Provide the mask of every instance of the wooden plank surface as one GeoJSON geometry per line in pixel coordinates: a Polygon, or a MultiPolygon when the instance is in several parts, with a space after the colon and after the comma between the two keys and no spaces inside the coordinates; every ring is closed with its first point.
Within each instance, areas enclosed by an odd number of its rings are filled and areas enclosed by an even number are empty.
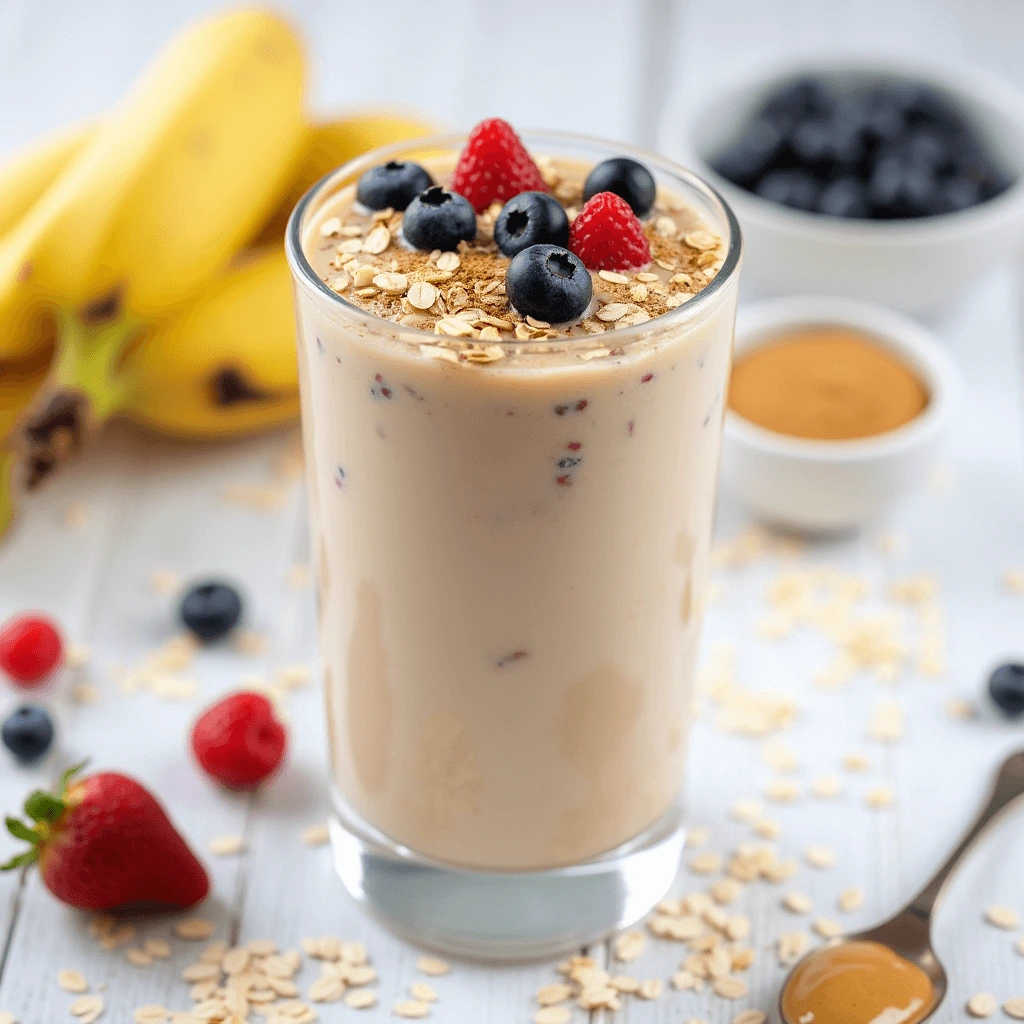
{"type": "MultiPolygon", "coordinates": [[[[114,431],[27,508],[19,531],[0,548],[0,616],[30,605],[58,615],[72,638],[93,647],[92,668],[80,679],[62,678],[54,695],[63,735],[59,756],[34,773],[0,764],[0,798],[7,809],[79,757],[134,773],[155,789],[211,868],[216,893],[205,911],[225,939],[271,937],[285,949],[309,935],[334,934],[366,941],[380,975],[380,1006],[365,1017],[382,1022],[416,976],[414,950],[386,934],[352,905],[333,876],[327,849],[302,846],[301,829],[326,817],[323,727],[316,686],[292,694],[287,703],[294,747],[290,768],[269,790],[250,801],[229,799],[209,788],[188,765],[183,748],[189,722],[203,704],[253,675],[268,679],[279,666],[316,661],[310,590],[287,586],[288,566],[308,559],[302,488],[290,484],[280,509],[261,513],[223,503],[225,485],[271,481],[291,439],[284,434],[238,444],[191,447],[114,431]],[[150,693],[123,694],[109,670],[118,663],[129,667],[173,634],[173,600],[150,591],[147,578],[158,568],[188,577],[218,571],[240,580],[269,649],[260,657],[204,652],[192,668],[199,694],[191,701],[162,701],[150,693]],[[244,834],[247,852],[219,860],[205,853],[211,838],[244,834]],[[76,704],[69,697],[76,680],[100,687],[99,704],[76,704]],[[68,529],[64,511],[77,500],[92,513],[80,529],[68,529]]],[[[780,856],[799,856],[809,842],[833,847],[839,864],[826,872],[805,868],[784,886],[750,885],[732,909],[750,915],[757,955],[745,1001],[670,991],[650,1003],[627,999],[615,1019],[639,1024],[699,1018],[723,1024],[743,1005],[771,1009],[782,974],[771,948],[781,931],[807,930],[813,915],[836,917],[854,929],[895,909],[938,862],[974,811],[995,763],[1024,737],[985,708],[974,722],[953,721],[944,709],[950,696],[974,700],[989,665],[1020,650],[1024,600],[999,589],[1000,573],[1024,562],[1024,446],[1021,439],[1020,306],[1008,277],[1000,277],[944,328],[968,384],[948,459],[953,486],[919,494],[885,528],[905,540],[901,554],[882,554],[876,533],[807,549],[795,565],[830,564],[865,578],[876,597],[894,580],[923,572],[939,578],[948,650],[948,677],[935,681],[909,674],[892,687],[860,676],[838,692],[821,692],[810,680],[829,652],[820,636],[804,633],[773,642],[757,635],[768,584],[791,563],[770,554],[717,574],[723,592],[709,612],[706,648],[730,644],[743,685],[791,694],[801,713],[785,737],[801,761],[792,777],[805,795],[788,805],[763,800],[763,791],[778,774],[765,763],[760,743],[717,731],[709,704],[695,729],[687,792],[692,822],[710,829],[708,848],[726,855],[752,831],[728,813],[735,801],[757,796],[781,826],[780,856]],[[906,710],[906,739],[886,747],[866,735],[871,713],[888,698],[906,710]],[[798,918],[780,907],[781,894],[792,887],[812,896],[816,914],[798,918]],[[815,777],[840,775],[845,795],[827,802],[806,795],[815,777]],[[845,916],[834,909],[838,892],[854,884],[866,892],[863,909],[845,916]],[[891,785],[897,802],[883,811],[864,807],[868,789],[891,785]],[[863,776],[842,772],[839,757],[864,750],[873,768],[863,776]]],[[[387,13],[350,4],[294,0],[287,5],[315,41],[314,103],[322,109],[379,100],[417,105],[456,125],[496,112],[528,125],[568,127],[626,139],[649,138],[660,88],[722,70],[768,48],[813,48],[829,37],[950,56],[1005,52],[982,28],[990,11],[1012,28],[1020,6],[989,0],[969,19],[952,3],[824,5],[809,2],[693,4],[685,21],[673,2],[520,4],[514,23],[545,27],[538,37],[517,32],[505,5],[399,3],[387,13]],[[671,44],[646,61],[661,26],[671,44]]],[[[2,0],[0,9],[0,153],[45,128],[97,111],[114,99],[172,30],[215,4],[189,0],[128,11],[116,2],[2,0]]],[[[71,998],[54,984],[58,967],[75,967],[106,988],[107,1021],[130,1021],[132,1008],[149,1002],[185,1009],[188,988],[175,971],[194,958],[195,948],[175,941],[172,961],[143,969],[99,948],[80,917],[55,905],[34,876],[0,878],[0,928],[4,937],[0,1005],[25,1024],[64,1020],[71,998]]],[[[956,880],[937,923],[935,943],[953,978],[944,1020],[960,1020],[969,994],[1024,995],[1024,958],[1012,953],[1013,936],[982,924],[982,907],[998,902],[1024,909],[1024,820],[1008,821],[956,880]]],[[[500,969],[462,964],[435,984],[442,998],[431,1018],[444,1021],[525,1022],[535,1008],[530,993],[556,976],[547,963],[500,969]]],[[[651,941],[628,972],[667,981],[685,954],[679,944],[651,941]]],[[[727,496],[720,507],[719,538],[729,541],[750,524],[727,496]]],[[[170,919],[141,922],[138,937],[171,935],[170,919]]],[[[703,888],[715,878],[682,873],[678,893],[703,888]]],[[[327,1024],[354,1016],[342,1005],[319,1011],[327,1024]]]]}

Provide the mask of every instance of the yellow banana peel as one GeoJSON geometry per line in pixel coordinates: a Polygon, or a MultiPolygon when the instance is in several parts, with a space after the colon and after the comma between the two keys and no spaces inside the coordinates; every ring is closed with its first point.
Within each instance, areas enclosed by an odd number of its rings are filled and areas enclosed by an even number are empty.
{"type": "Polygon", "coordinates": [[[141,317],[160,317],[195,295],[212,275],[221,270],[273,211],[300,158],[307,136],[302,104],[304,69],[300,44],[286,23],[263,11],[242,10],[203,21],[174,40],[104,120],[42,196],[0,242],[0,359],[22,357],[35,342],[34,320],[46,303],[69,309],[86,319],[113,318],[123,309],[141,317]]]}

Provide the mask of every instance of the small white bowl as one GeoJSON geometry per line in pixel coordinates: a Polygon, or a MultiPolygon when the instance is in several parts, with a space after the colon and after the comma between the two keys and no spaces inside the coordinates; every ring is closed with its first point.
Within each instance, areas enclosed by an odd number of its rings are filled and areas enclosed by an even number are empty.
{"type": "Polygon", "coordinates": [[[820,534],[848,531],[881,518],[922,480],[937,456],[960,391],[960,374],[942,344],[929,330],[902,315],[879,307],[841,298],[792,297],[741,308],[736,333],[737,357],[796,329],[837,325],[862,332],[920,374],[929,392],[929,402],[923,412],[901,428],[861,440],[817,441],[792,437],[765,429],[728,410],[724,429],[721,474],[723,486],[746,502],[761,519],[787,529],[820,534]]]}
{"type": "Polygon", "coordinates": [[[683,94],[668,104],[660,128],[660,149],[693,169],[718,189],[736,213],[744,235],[743,295],[756,298],[790,294],[841,295],[877,302],[929,320],[938,317],[1019,247],[1024,239],[1024,95],[982,70],[900,59],[843,55],[769,64],[697,95],[683,94]],[[1013,175],[1016,183],[1000,196],[962,212],[908,220],[884,221],[844,219],[802,212],[768,201],[723,179],[708,162],[741,133],[751,116],[775,88],[803,75],[813,75],[838,84],[869,85],[895,78],[920,81],[941,91],[971,120],[980,136],[1013,175]]]}

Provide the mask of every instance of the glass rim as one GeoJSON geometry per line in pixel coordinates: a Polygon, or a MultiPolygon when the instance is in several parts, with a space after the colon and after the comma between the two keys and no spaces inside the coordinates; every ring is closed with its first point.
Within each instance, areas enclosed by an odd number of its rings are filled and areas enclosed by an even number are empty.
{"type": "MultiPolygon", "coordinates": [[[[729,230],[728,250],[722,266],[711,282],[690,300],[646,322],[613,331],[617,348],[639,338],[699,318],[715,301],[737,274],[742,254],[742,233],[734,212],[721,193],[702,177],[672,160],[632,145],[578,133],[546,130],[526,130],[519,134],[532,150],[538,144],[552,146],[551,156],[558,157],[558,143],[607,149],[610,155],[631,157],[696,191],[714,206],[729,230]]],[[[388,328],[426,338],[434,336],[419,328],[409,327],[371,313],[330,289],[315,271],[304,253],[302,243],[303,222],[308,209],[340,181],[414,149],[460,150],[467,139],[467,133],[446,133],[407,139],[371,150],[344,163],[314,183],[299,200],[289,217],[285,233],[285,252],[294,279],[343,313],[377,332],[388,328]]],[[[582,335],[547,340],[550,350],[556,352],[594,344],[594,336],[582,335]]],[[[522,345],[519,339],[503,339],[493,344],[522,345]]]]}

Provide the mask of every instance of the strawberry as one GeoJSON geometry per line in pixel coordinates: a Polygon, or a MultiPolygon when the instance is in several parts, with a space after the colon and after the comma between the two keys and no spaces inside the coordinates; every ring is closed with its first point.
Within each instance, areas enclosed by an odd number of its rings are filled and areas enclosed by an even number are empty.
{"type": "Polygon", "coordinates": [[[45,886],[60,900],[77,908],[97,911],[131,907],[186,908],[204,899],[210,890],[206,872],[153,796],[137,781],[120,773],[106,772],[75,780],[80,765],[64,774],[58,796],[37,790],[28,797],[24,810],[34,824],[30,825],[10,816],[5,820],[12,835],[29,843],[32,847],[1,867],[8,871],[38,861],[45,886]]]}
{"type": "Polygon", "coordinates": [[[587,201],[571,225],[569,247],[590,270],[622,271],[646,266],[651,260],[650,248],[641,223],[625,200],[612,192],[599,192],[587,201]]]}
{"type": "Polygon", "coordinates": [[[239,691],[223,697],[201,714],[193,726],[191,737],[192,750],[201,767],[216,781],[231,789],[243,790],[256,787],[274,772],[283,760],[287,743],[287,732],[275,715],[273,705],[265,695],[251,691],[239,691]]]}
{"type": "Polygon", "coordinates": [[[471,131],[455,168],[450,188],[467,199],[479,214],[495,200],[503,203],[514,196],[527,191],[549,192],[537,166],[510,124],[499,118],[490,118],[482,121],[471,131]]]}

